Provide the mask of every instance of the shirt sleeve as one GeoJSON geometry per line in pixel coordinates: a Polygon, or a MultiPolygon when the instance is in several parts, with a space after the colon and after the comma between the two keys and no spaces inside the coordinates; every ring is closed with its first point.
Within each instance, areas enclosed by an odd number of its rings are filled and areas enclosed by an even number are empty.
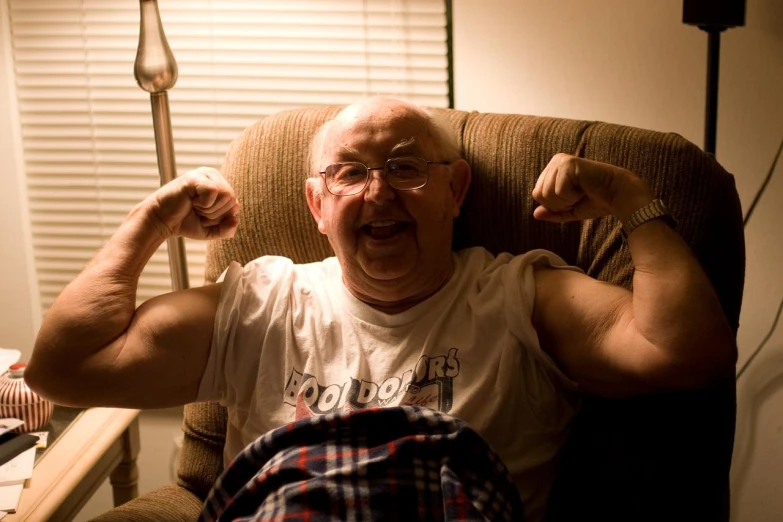
{"type": "Polygon", "coordinates": [[[270,331],[280,331],[288,319],[288,307],[290,291],[295,277],[292,260],[277,256],[263,256],[242,267],[236,262],[231,263],[224,273],[220,298],[216,314],[209,357],[199,386],[197,401],[216,401],[225,406],[248,404],[252,399],[259,381],[259,368],[265,346],[279,346],[279,336],[269,339],[270,331]]]}
{"type": "Polygon", "coordinates": [[[239,319],[242,298],[246,281],[243,277],[243,268],[236,262],[232,262],[219,278],[217,282],[222,282],[223,286],[215,319],[212,341],[208,361],[199,386],[196,402],[215,401],[223,401],[226,396],[226,382],[224,370],[226,361],[226,356],[229,346],[228,340],[230,333],[235,330],[239,319]]]}
{"type": "Polygon", "coordinates": [[[507,293],[506,299],[514,305],[506,307],[510,314],[523,310],[522,319],[518,317],[509,317],[508,322],[514,335],[525,345],[539,363],[550,371],[567,390],[575,391],[579,389],[578,384],[572,380],[560,369],[552,358],[541,347],[538,335],[532,323],[532,316],[535,299],[535,267],[545,267],[583,272],[580,268],[569,265],[559,256],[549,251],[541,249],[536,249],[514,258],[511,262],[508,270],[505,275],[504,287],[507,293]]]}

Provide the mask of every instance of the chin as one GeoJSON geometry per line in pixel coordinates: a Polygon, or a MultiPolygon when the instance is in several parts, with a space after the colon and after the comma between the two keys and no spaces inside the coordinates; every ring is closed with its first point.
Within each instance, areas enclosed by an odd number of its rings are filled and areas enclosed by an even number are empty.
{"type": "Polygon", "coordinates": [[[373,260],[366,260],[360,263],[363,272],[368,275],[371,279],[382,281],[393,281],[406,278],[413,270],[415,264],[411,263],[402,263],[398,260],[392,259],[375,259],[373,260]]]}

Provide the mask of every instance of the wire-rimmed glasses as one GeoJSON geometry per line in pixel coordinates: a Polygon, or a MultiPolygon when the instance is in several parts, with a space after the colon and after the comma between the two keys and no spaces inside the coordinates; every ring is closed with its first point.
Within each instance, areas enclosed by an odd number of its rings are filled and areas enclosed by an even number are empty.
{"type": "Polygon", "coordinates": [[[360,162],[340,162],[329,165],[320,173],[324,178],[327,190],[335,196],[348,196],[357,194],[365,188],[369,181],[370,171],[375,170],[382,170],[385,178],[391,187],[397,190],[413,190],[425,186],[429,177],[429,164],[447,165],[451,163],[447,161],[429,161],[422,158],[412,157],[389,158],[382,167],[375,167],[371,168],[360,162]]]}

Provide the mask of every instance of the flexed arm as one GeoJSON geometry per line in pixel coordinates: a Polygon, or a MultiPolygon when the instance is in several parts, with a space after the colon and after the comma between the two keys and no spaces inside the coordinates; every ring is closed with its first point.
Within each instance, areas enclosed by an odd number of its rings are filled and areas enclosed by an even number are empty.
{"type": "MultiPolygon", "coordinates": [[[[597,394],[615,396],[671,389],[703,387],[731,373],[737,354],[734,337],[712,286],[689,247],[677,233],[659,218],[638,225],[626,238],[634,265],[633,292],[574,272],[548,269],[537,270],[534,320],[542,345],[558,362],[567,374],[587,390],[597,394]]],[[[562,222],[612,215],[625,223],[634,212],[653,201],[654,195],[644,180],[627,170],[607,164],[560,154],[554,157],[538,179],[532,196],[542,204],[533,213],[537,219],[562,222]]]]}
{"type": "Polygon", "coordinates": [[[25,377],[34,390],[60,404],[77,406],[163,407],[187,403],[194,399],[207,361],[221,285],[212,285],[167,294],[151,299],[136,309],[136,291],[141,272],[157,248],[169,237],[177,235],[197,239],[221,239],[233,236],[238,224],[238,206],[233,190],[215,169],[201,168],[184,175],[163,186],[133,209],[118,229],[87,266],[60,294],[44,318],[25,377]]]}

